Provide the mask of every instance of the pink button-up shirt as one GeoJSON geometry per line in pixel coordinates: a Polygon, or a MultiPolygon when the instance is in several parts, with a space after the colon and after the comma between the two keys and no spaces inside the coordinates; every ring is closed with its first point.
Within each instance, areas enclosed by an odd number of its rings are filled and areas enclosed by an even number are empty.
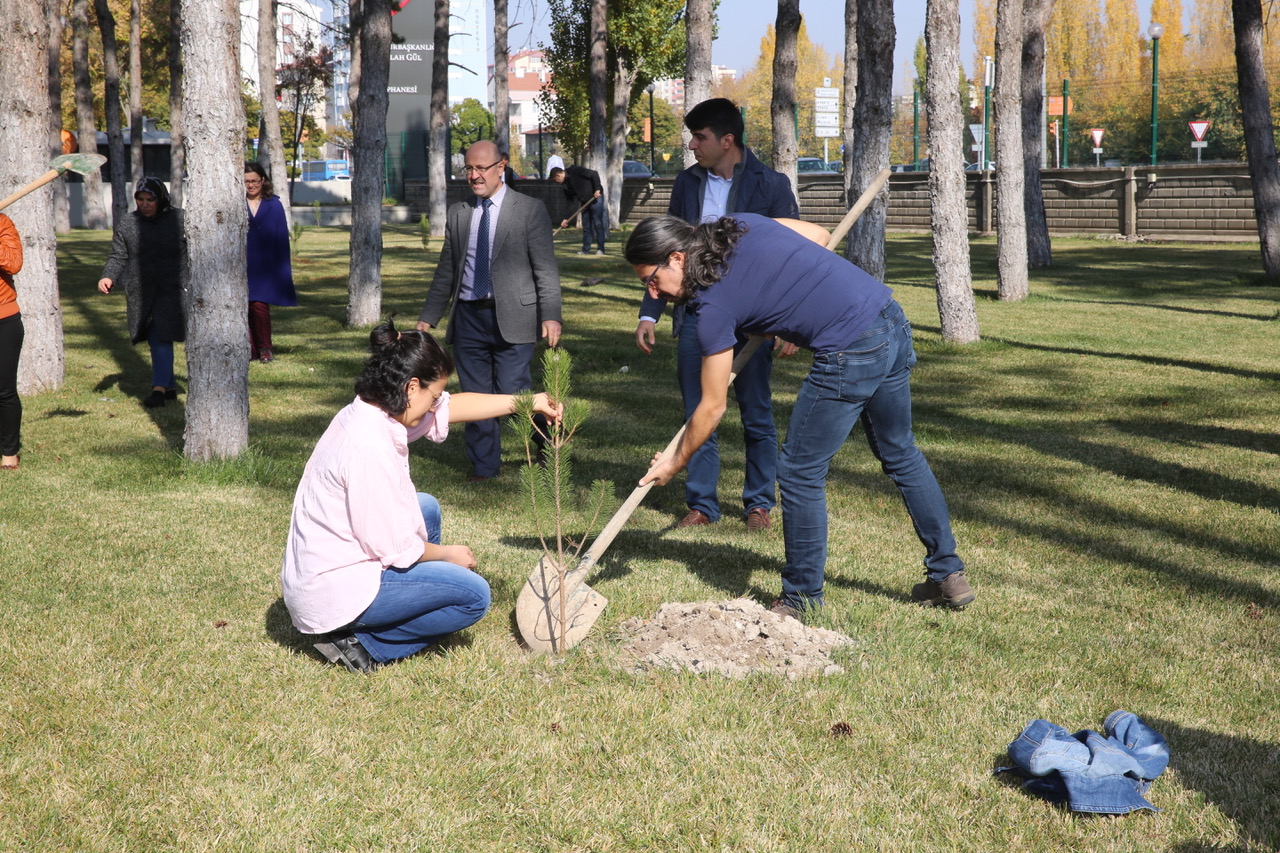
{"type": "Polygon", "coordinates": [[[295,626],[304,633],[315,634],[336,630],[355,620],[372,603],[380,588],[381,573],[387,566],[408,567],[419,561],[428,538],[409,470],[408,442],[424,436],[438,443],[448,435],[449,393],[443,393],[435,409],[411,430],[379,408],[357,398],[334,417],[308,461],[296,493],[282,572],[283,596],[295,626]]]}

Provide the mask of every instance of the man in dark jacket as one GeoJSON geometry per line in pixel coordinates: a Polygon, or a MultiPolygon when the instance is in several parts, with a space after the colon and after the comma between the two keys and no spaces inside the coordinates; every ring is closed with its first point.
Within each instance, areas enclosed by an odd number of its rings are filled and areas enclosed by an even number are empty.
{"type": "MultiPolygon", "coordinates": [[[[689,146],[698,162],[680,173],[674,183],[668,213],[695,224],[733,213],[754,213],[774,218],[799,218],[798,206],[788,178],[761,163],[743,143],[744,123],[738,108],[729,99],[717,98],[698,103],[683,120],[692,135],[689,146]]],[[[735,380],[734,387],[743,425],[746,453],[743,510],[748,531],[762,531],[771,528],[770,511],[776,503],[777,434],[773,418],[770,382],[773,352],[766,345],[755,354],[735,380]]],[[[688,462],[685,497],[688,511],[676,527],[685,527],[718,522],[721,513],[716,492],[720,466],[716,437],[713,433],[688,462]]],[[[697,343],[696,314],[681,306],[673,309],[673,334],[678,340],[677,368],[686,421],[701,401],[701,354],[697,343]]],[[[638,347],[648,355],[655,344],[655,327],[666,303],[645,294],[635,335],[638,347]]],[[[795,352],[795,346],[779,342],[782,356],[795,352]]],[[[741,336],[734,352],[744,345],[746,338],[741,336]]]]}
{"type": "MultiPolygon", "coordinates": [[[[607,215],[605,203],[602,199],[603,188],[598,172],[575,164],[566,169],[552,168],[550,174],[551,180],[563,185],[566,198],[572,203],[575,210],[586,205],[580,213],[583,233],[583,255],[593,254],[591,248],[593,237],[598,247],[594,254],[603,256],[607,230],[607,215]]],[[[567,227],[570,220],[566,219],[561,222],[561,227],[567,227]]]]}

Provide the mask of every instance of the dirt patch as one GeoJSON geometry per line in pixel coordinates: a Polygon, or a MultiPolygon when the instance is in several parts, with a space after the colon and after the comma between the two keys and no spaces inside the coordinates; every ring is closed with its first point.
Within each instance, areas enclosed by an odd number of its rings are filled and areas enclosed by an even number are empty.
{"type": "Polygon", "coordinates": [[[741,678],[753,673],[771,673],[794,679],[806,676],[839,674],[845,671],[830,657],[836,648],[854,643],[849,637],[827,629],[806,626],[796,620],[773,613],[751,599],[736,599],[727,602],[663,603],[652,620],[630,619],[618,626],[623,637],[622,660],[625,667],[638,672],[657,667],[701,673],[716,672],[732,678],[741,678]]]}

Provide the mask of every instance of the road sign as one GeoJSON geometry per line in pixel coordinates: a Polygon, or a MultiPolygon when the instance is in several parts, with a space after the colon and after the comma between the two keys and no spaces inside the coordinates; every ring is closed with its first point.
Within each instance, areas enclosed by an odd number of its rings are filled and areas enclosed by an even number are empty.
{"type": "Polygon", "coordinates": [[[814,118],[815,127],[839,127],[839,116],[835,113],[815,113],[814,118]]]}
{"type": "Polygon", "coordinates": [[[815,128],[815,136],[819,138],[832,138],[839,137],[841,134],[840,130],[838,126],[820,126],[815,128]]]}
{"type": "MultiPolygon", "coordinates": [[[[1094,149],[1100,149],[1102,145],[1102,141],[1104,133],[1104,129],[1098,128],[1094,128],[1089,131],[1093,141],[1094,149]]],[[[1096,150],[1094,153],[1098,153],[1096,150]]]]}
{"type": "Polygon", "coordinates": [[[815,112],[822,112],[839,113],[839,98],[823,98],[815,97],[815,112]]]}
{"type": "Polygon", "coordinates": [[[1187,122],[1196,143],[1203,141],[1206,134],[1212,123],[1210,120],[1192,120],[1187,122]]]}
{"type": "Polygon", "coordinates": [[[838,88],[830,87],[815,87],[814,92],[815,98],[839,98],[840,92],[838,88]]]}
{"type": "Polygon", "coordinates": [[[971,134],[974,139],[980,143],[983,139],[983,124],[979,123],[975,124],[969,124],[968,126],[971,134]]]}
{"type": "MultiPolygon", "coordinates": [[[[1063,116],[1062,105],[1063,100],[1062,96],[1048,96],[1046,111],[1048,116],[1063,116]]],[[[1067,106],[1067,112],[1069,116],[1074,110],[1074,100],[1068,97],[1067,106]]]]}
{"type": "Polygon", "coordinates": [[[1207,148],[1207,141],[1201,140],[1196,140],[1191,143],[1191,147],[1194,149],[1198,149],[1207,148]]]}

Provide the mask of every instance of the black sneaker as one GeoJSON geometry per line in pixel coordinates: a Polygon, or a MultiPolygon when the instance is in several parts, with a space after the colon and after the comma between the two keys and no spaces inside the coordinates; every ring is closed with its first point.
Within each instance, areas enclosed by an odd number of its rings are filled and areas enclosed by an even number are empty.
{"type": "Polygon", "coordinates": [[[911,595],[913,600],[925,606],[945,606],[954,609],[963,609],[976,599],[976,595],[971,588],[963,571],[959,571],[945,577],[941,583],[928,579],[914,586],[911,595]]]}
{"type": "Polygon", "coordinates": [[[153,408],[164,407],[166,400],[166,391],[159,389],[153,389],[149,395],[143,399],[142,404],[148,408],[153,408]]]}
{"type": "Polygon", "coordinates": [[[342,665],[352,672],[368,673],[377,668],[378,663],[373,660],[354,635],[348,633],[325,635],[313,645],[326,659],[333,663],[342,665]]]}

